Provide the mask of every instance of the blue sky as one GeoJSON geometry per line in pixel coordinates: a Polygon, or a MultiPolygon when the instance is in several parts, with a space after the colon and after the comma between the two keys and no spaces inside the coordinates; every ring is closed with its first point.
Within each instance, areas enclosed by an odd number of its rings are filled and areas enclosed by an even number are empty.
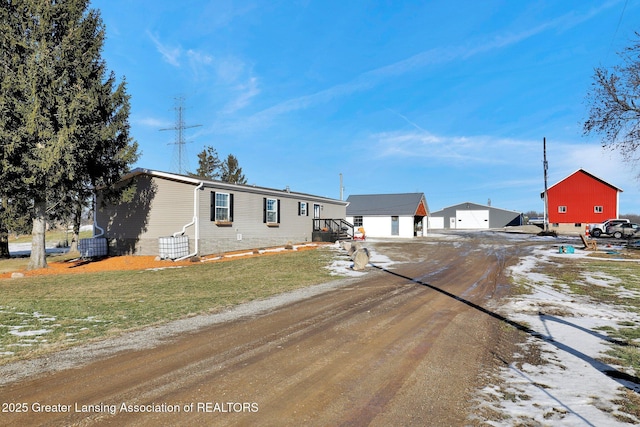
{"type": "Polygon", "coordinates": [[[467,201],[520,211],[543,211],[543,136],[547,139],[549,186],[581,168],[624,190],[620,197],[620,213],[640,213],[640,169],[621,162],[618,153],[601,149],[598,137],[582,137],[582,124],[588,113],[584,99],[592,83],[593,67],[614,65],[619,61],[618,52],[630,45],[640,27],[640,2],[620,0],[602,1],[515,1],[511,0],[457,1],[235,1],[95,0],[91,6],[100,10],[108,35],[102,56],[118,78],[126,78],[131,101],[131,130],[143,153],[136,166],[177,173],[179,164],[174,132],[159,130],[176,126],[175,99],[184,98],[184,123],[197,126],[185,130],[183,168],[196,170],[198,153],[206,146],[214,146],[221,158],[235,154],[250,184],[340,198],[340,174],[344,174],[344,195],[410,192],[424,192],[431,211],[467,201]]]}

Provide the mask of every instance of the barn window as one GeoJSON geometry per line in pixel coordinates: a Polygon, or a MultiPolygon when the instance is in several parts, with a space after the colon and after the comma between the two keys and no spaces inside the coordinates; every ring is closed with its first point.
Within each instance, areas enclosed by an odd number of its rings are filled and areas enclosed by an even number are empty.
{"type": "Polygon", "coordinates": [[[603,206],[594,206],[594,213],[603,213],[603,206]]]}
{"type": "Polygon", "coordinates": [[[355,227],[362,227],[363,225],[363,217],[361,216],[354,216],[353,221],[354,228],[355,227]]]}
{"type": "Polygon", "coordinates": [[[558,206],[558,213],[566,213],[567,211],[567,207],[565,206],[558,206]]]}
{"type": "Polygon", "coordinates": [[[224,223],[233,221],[233,195],[228,193],[212,192],[211,195],[211,220],[224,223]]]}

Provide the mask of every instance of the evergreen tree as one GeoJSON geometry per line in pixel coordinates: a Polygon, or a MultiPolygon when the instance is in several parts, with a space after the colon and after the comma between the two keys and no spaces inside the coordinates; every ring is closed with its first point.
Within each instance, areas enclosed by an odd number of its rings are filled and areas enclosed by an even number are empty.
{"type": "Polygon", "coordinates": [[[137,158],[137,145],[129,136],[129,99],[124,81],[118,84],[112,72],[107,77],[106,66],[101,56],[105,33],[99,12],[88,8],[90,0],[0,0],[0,133],[2,143],[0,179],[11,184],[2,190],[1,199],[16,200],[18,206],[29,206],[28,213],[32,221],[32,248],[29,268],[46,267],[45,246],[46,223],[52,212],[62,214],[77,210],[77,204],[86,203],[93,188],[103,186],[108,194],[110,188],[137,158]]]}
{"type": "Polygon", "coordinates": [[[246,184],[247,180],[242,172],[242,168],[239,165],[237,158],[233,155],[229,154],[226,160],[222,164],[221,170],[222,168],[221,180],[225,182],[239,184],[246,184]]]}
{"type": "Polygon", "coordinates": [[[220,169],[222,164],[215,149],[211,146],[207,146],[198,155],[198,162],[199,166],[196,172],[190,174],[190,175],[205,179],[216,180],[220,178],[220,169]]]}

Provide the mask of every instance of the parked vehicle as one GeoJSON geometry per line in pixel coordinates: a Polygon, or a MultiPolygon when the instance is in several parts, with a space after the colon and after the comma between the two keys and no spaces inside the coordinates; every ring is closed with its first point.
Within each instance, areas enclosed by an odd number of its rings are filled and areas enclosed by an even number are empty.
{"type": "Polygon", "coordinates": [[[635,223],[621,223],[623,224],[614,225],[609,227],[608,232],[609,234],[618,239],[624,237],[628,238],[636,235],[640,238],[640,225],[635,223]]]}
{"type": "Polygon", "coordinates": [[[610,219],[598,224],[589,224],[589,234],[594,237],[599,237],[603,234],[610,234],[608,228],[617,225],[625,223],[630,223],[629,219],[610,219]]]}

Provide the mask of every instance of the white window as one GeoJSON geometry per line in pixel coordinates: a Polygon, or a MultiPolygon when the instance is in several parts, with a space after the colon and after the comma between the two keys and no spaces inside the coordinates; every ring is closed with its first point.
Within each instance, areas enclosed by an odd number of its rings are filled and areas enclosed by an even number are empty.
{"type": "Polygon", "coordinates": [[[594,206],[594,213],[603,213],[603,206],[594,206]]]}
{"type": "Polygon", "coordinates": [[[278,199],[265,198],[265,218],[266,218],[265,222],[270,223],[278,223],[278,199]]]}
{"type": "Polygon", "coordinates": [[[298,215],[301,216],[307,216],[308,214],[308,204],[305,202],[299,202],[299,210],[298,215]]]}
{"type": "Polygon", "coordinates": [[[229,223],[233,221],[233,194],[215,192],[211,192],[210,220],[220,223],[229,223]]]}
{"type": "Polygon", "coordinates": [[[565,206],[558,206],[558,213],[566,213],[567,211],[567,207],[565,206]]]}
{"type": "Polygon", "coordinates": [[[230,221],[230,212],[229,193],[215,193],[215,221],[228,222],[230,221]]]}

